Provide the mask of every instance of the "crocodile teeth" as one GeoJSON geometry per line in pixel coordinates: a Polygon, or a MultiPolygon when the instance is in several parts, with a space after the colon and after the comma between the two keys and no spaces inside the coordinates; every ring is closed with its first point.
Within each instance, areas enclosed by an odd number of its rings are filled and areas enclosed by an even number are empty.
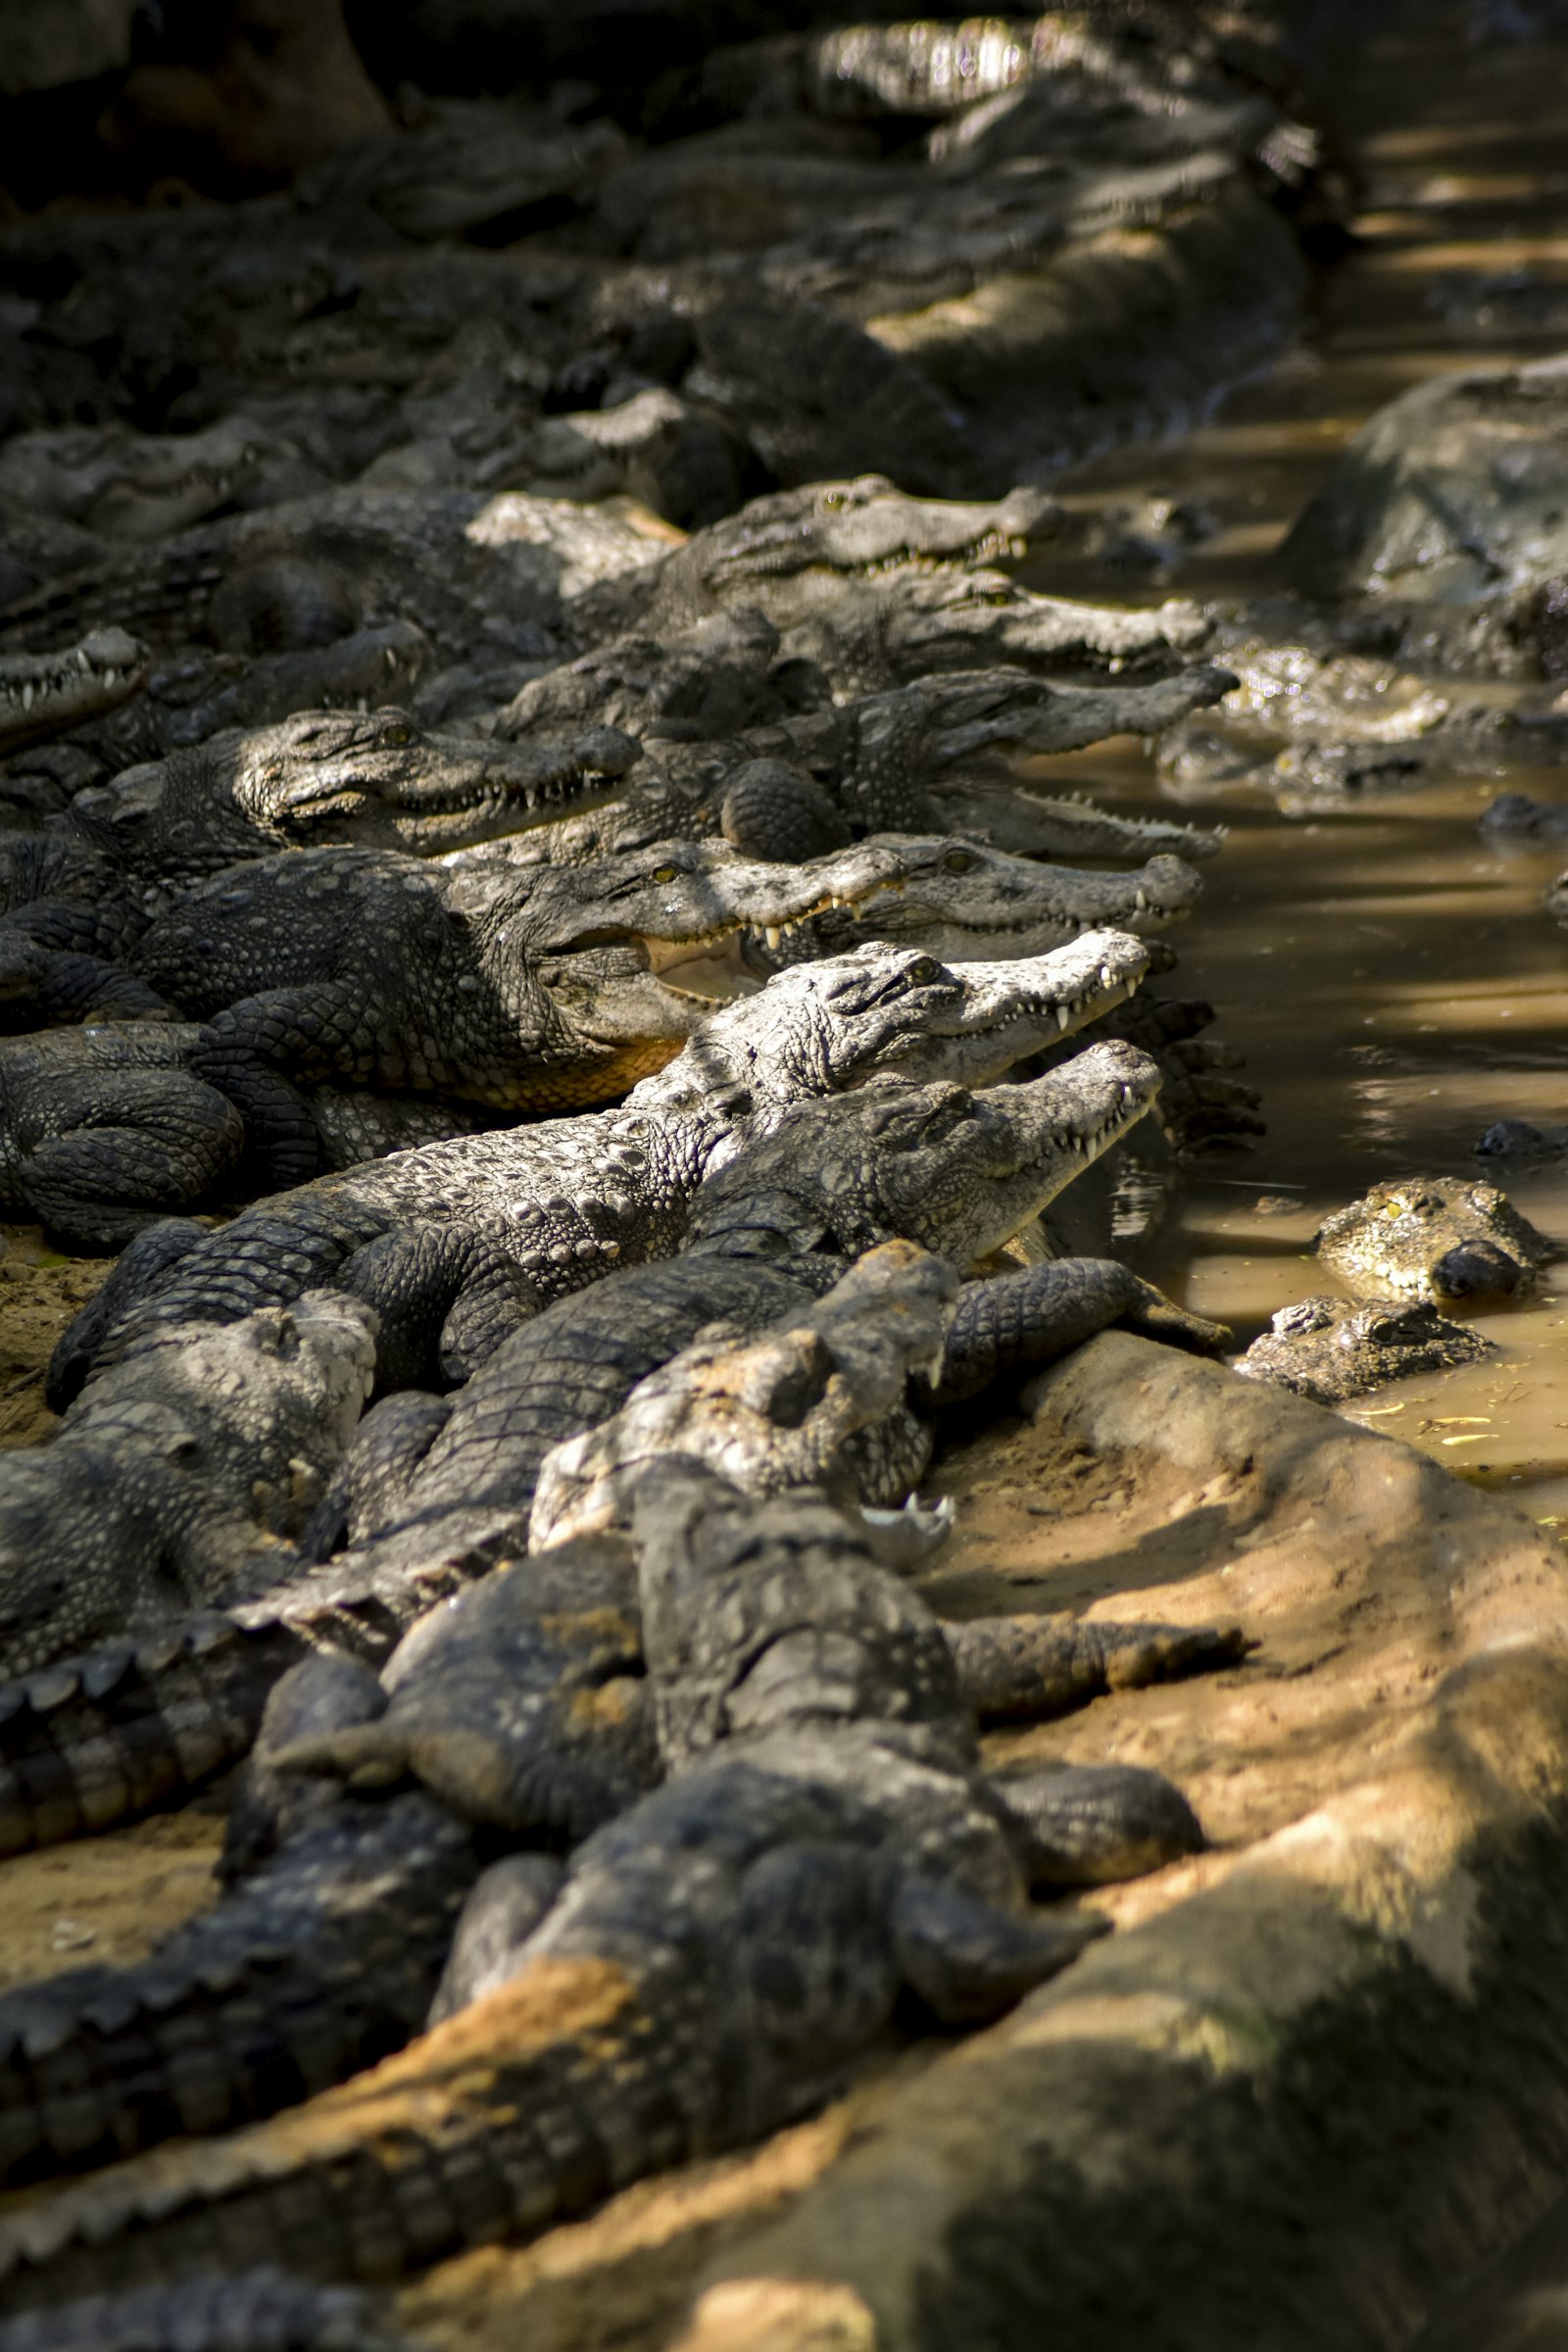
{"type": "Polygon", "coordinates": [[[24,684],[22,695],[23,709],[24,712],[30,710],[34,697],[34,690],[30,681],[24,684]]]}
{"type": "Polygon", "coordinates": [[[778,926],[770,925],[765,928],[764,935],[767,947],[771,950],[775,950],[780,946],[782,935],[778,926]]]}

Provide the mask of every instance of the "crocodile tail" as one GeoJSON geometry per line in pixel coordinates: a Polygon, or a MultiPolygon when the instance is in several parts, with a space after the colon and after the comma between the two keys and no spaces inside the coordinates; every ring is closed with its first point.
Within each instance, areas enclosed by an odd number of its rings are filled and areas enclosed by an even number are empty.
{"type": "Polygon", "coordinates": [[[477,1868],[468,1830],[427,1799],[416,1795],[386,1805],[372,1833],[358,1821],[331,1821],[301,1838],[233,1895],[187,1923],[147,1959],[125,1967],[88,1965],[0,1995],[0,2180],[27,2182],[133,2155],[176,2134],[221,2132],[327,2088],[405,2042],[424,2022],[459,1912],[477,1868]]]}
{"type": "Polygon", "coordinates": [[[0,2352],[146,2352],[149,2346],[178,2347],[178,2352],[408,2352],[408,2339],[377,2327],[362,2298],[350,2290],[323,2288],[293,2280],[272,2268],[234,2275],[213,2272],[170,2287],[145,2287],[87,2298],[48,2314],[31,2313],[0,2326],[0,2352]]]}
{"type": "Polygon", "coordinates": [[[248,1631],[220,1613],[201,1613],[140,1642],[115,1642],[0,1688],[0,1857],[103,1830],[204,1782],[250,1750],[271,1684],[302,1651],[301,1639],[279,1623],[248,1631]]]}
{"type": "Polygon", "coordinates": [[[520,1974],[370,2071],[272,2121],[199,2146],[174,2146],[122,2165],[0,2220],[0,2300],[18,2310],[143,2283],[177,2280],[216,2267],[283,2266],[300,2277],[367,2282],[389,2279],[468,2247],[542,2229],[644,2175],[715,2145],[721,2108],[701,1998],[663,1984],[651,2003],[631,1970],[604,1958],[536,1955],[520,1974]]]}

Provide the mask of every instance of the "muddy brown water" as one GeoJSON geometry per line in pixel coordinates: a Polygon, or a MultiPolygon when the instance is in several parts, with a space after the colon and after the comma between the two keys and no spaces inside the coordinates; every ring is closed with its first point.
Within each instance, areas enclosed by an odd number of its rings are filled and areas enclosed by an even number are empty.
{"type": "MultiPolygon", "coordinates": [[[[1494,847],[1475,820],[1500,789],[1568,801],[1568,770],[1506,764],[1419,793],[1293,816],[1253,788],[1163,801],[1144,747],[1126,742],[1039,765],[1128,809],[1163,809],[1231,828],[1196,920],[1173,937],[1181,964],[1163,989],[1212,999],[1218,1035],[1244,1053],[1269,1125],[1255,1152],[1189,1166],[1146,1269],[1193,1307],[1232,1323],[1245,1344],[1279,1306],[1334,1285],[1309,1251],[1321,1216],[1380,1180],[1414,1173],[1487,1174],[1568,1252],[1568,1162],[1524,1166],[1475,1158],[1473,1145],[1495,1118],[1568,1118],[1568,937],[1544,911],[1543,887],[1568,863],[1568,848],[1494,847]]],[[[1260,596],[1279,589],[1274,550],[1342,449],[1376,408],[1430,375],[1568,348],[1568,24],[1540,39],[1470,41],[1475,9],[1386,9],[1353,73],[1325,74],[1326,103],[1358,176],[1353,247],[1326,273],[1308,332],[1275,367],[1168,447],[1115,452],[1057,486],[1069,510],[1160,498],[1206,513],[1210,533],[1168,569],[1146,579],[1087,559],[1038,563],[1035,582],[1080,594],[1260,596]]],[[[1528,1305],[1474,1316],[1497,1352],[1477,1366],[1400,1384],[1351,1409],[1568,1530],[1568,1257],[1528,1305]]]]}

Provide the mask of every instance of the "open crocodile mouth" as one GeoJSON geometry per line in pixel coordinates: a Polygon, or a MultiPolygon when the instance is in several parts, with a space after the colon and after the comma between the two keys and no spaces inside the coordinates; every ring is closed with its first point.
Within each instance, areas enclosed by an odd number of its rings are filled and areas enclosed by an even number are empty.
{"type": "Polygon", "coordinates": [[[931,574],[949,572],[956,568],[979,570],[1004,560],[1022,560],[1029,552],[1027,539],[999,530],[991,530],[961,548],[946,554],[936,554],[907,547],[853,564],[840,566],[858,577],[870,578],[893,572],[918,571],[931,574]]]}
{"type": "Polygon", "coordinates": [[[122,630],[101,630],[59,654],[0,658],[0,741],[106,708],[135,692],[147,672],[145,648],[122,630]]]}
{"type": "Polygon", "coordinates": [[[830,911],[843,910],[856,917],[889,886],[880,877],[858,894],[829,889],[794,915],[775,924],[760,925],[743,916],[693,936],[674,938],[636,934],[648,958],[648,968],[669,992],[700,1004],[759,992],[767,976],[748,969],[743,956],[748,941],[762,940],[772,953],[813,921],[830,911]]]}
{"type": "Polygon", "coordinates": [[[1043,1138],[1030,1165],[1041,1166],[1060,1156],[1069,1156],[1085,1166],[1093,1162],[1151,1108],[1159,1093],[1157,1075],[1146,1078],[1126,1077],[1116,1081],[1104,1107],[1097,1118],[1055,1126],[1043,1138]]]}

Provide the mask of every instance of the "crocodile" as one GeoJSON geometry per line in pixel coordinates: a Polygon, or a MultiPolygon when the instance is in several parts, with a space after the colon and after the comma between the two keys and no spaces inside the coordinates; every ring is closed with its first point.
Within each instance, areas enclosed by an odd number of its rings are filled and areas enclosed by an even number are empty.
{"type": "Polygon", "coordinates": [[[1084,801],[1031,790],[1008,773],[1006,754],[1073,750],[1119,732],[1153,734],[1227,691],[1233,673],[1197,662],[1164,680],[1131,685],[1057,685],[1015,668],[996,667],[922,678],[833,710],[815,709],[711,742],[651,739],[648,755],[612,805],[546,829],[523,844],[526,853],[564,862],[676,834],[701,838],[718,833],[757,856],[792,858],[811,855],[872,830],[950,830],[979,835],[1005,851],[1036,856],[1212,855],[1222,835],[1159,820],[1123,818],[1084,801]]]}
{"type": "Polygon", "coordinates": [[[1326,1219],[1314,1243],[1321,1260],[1357,1298],[1418,1299],[1428,1301],[1522,1295],[1534,1288],[1540,1268],[1557,1253],[1554,1245],[1515,1209],[1502,1193],[1489,1184],[1459,1178],[1422,1177],[1380,1184],[1356,1201],[1326,1219]]]}
{"type": "Polygon", "coordinates": [[[475,858],[457,868],[391,850],[300,850],[220,870],[155,918],[127,956],[136,977],[162,1002],[207,1023],[186,1066],[238,1106],[270,1188],[311,1177],[320,1164],[317,1126],[300,1112],[299,1088],[327,1083],[455,1097],[504,1112],[548,1111],[609,1100],[670,1058],[711,1004],[700,968],[754,927],[769,937],[825,907],[896,889],[903,869],[897,844],[871,843],[795,869],[747,861],[721,844],[668,844],[584,868],[559,869],[475,858]],[[694,985],[682,985],[682,966],[699,967],[694,985]]]}
{"type": "Polygon", "coordinates": [[[230,415],[198,431],[164,435],[80,425],[12,435],[0,452],[0,502],[58,518],[103,538],[146,543],[163,539],[237,504],[253,507],[289,492],[274,486],[301,469],[299,459],[252,418],[230,415]]]}
{"type": "MultiPolygon", "coordinates": [[[[1496,794],[1477,822],[1483,835],[1492,839],[1552,842],[1568,837],[1568,804],[1541,801],[1518,791],[1496,794]]],[[[1550,886],[1554,892],[1560,888],[1560,881],[1550,886]]]]}
{"type": "Polygon", "coordinates": [[[147,649],[122,628],[93,628],[74,645],[54,653],[0,655],[0,757],[35,740],[72,731],[83,722],[131,699],[145,682],[150,662],[147,649]]]}
{"type": "Polygon", "coordinates": [[[591,588],[658,561],[667,550],[626,521],[568,502],[448,491],[395,491],[353,484],[193,527],[151,549],[125,554],[51,581],[0,611],[0,638],[10,650],[35,650],[39,640],[78,637],[94,624],[124,627],[159,652],[205,646],[247,658],[325,648],[371,624],[409,623],[420,630],[442,662],[469,662],[477,644],[534,662],[582,651],[567,614],[591,588]]]}
{"type": "Polygon", "coordinates": [[[38,796],[65,754],[74,765],[69,793],[110,781],[128,767],[154,763],[223,731],[263,729],[304,710],[336,710],[362,713],[384,704],[403,709],[416,694],[433,659],[425,634],[410,621],[398,620],[360,627],[321,645],[250,653],[190,647],[160,655],[150,665],[140,691],[126,702],[74,724],[68,737],[14,754],[3,783],[7,797],[38,796]]]}
{"type": "Polygon", "coordinates": [[[1238,1373],[1290,1389],[1327,1406],[1341,1403],[1405,1377],[1470,1363],[1494,1351],[1492,1344],[1471,1328],[1441,1315],[1426,1298],[1372,1298],[1356,1304],[1332,1296],[1315,1296],[1276,1311],[1269,1330],[1253,1341],[1233,1366],[1238,1373]]]}
{"type": "MultiPolygon", "coordinates": [[[[657,2167],[752,2138],[815,2105],[891,2027],[901,1991],[949,2028],[992,2018],[1071,1960],[1104,1923],[1027,1907],[1030,1884],[1095,1884],[1201,1846],[1201,1827],[1170,1783],[1121,1767],[987,1778],[948,1646],[922,1602],[876,1561],[860,1533],[817,1500],[756,1501],[690,1462],[653,1469],[639,1494],[635,1535],[653,1710],[666,1781],[578,1846],[542,1920],[524,1899],[519,1943],[488,1959],[488,1985],[381,2066],[285,2115],[190,2147],[154,2150],[0,2222],[0,2272],[15,2309],[122,2284],[131,2232],[138,2279],[175,2280],[220,2259],[242,2267],[278,2259],[309,2278],[385,2278],[454,2251],[562,2219],[657,2167]]],[[[481,1880],[472,1900],[495,1920],[495,1888],[481,1880]]]]}
{"type": "Polygon", "coordinates": [[[329,1282],[360,1296],[381,1315],[376,1370],[381,1389],[461,1381],[514,1328],[555,1298],[577,1292],[614,1266],[668,1254],[679,1243],[697,1184],[745,1140],[773,1124],[792,1102],[842,1092],[882,1071],[983,1084],[1054,1039],[1099,985],[1099,964],[1075,946],[1038,959],[947,967],[914,951],[874,947],[778,974],[756,996],[709,1014],[669,1065],[638,1084],[619,1107],[507,1133],[466,1137],[325,1177],[257,1204],[215,1235],[176,1218],[141,1233],[62,1341],[50,1367],[48,1396],[61,1403],[149,1331],[192,1320],[224,1322],[329,1282]]]}
{"type": "Polygon", "coordinates": [[[43,839],[24,837],[7,846],[3,875],[8,923],[45,947],[93,957],[122,957],[146,926],[148,887],[197,878],[242,860],[291,849],[339,844],[433,856],[540,823],[567,808],[585,808],[613,790],[638,756],[636,743],[608,728],[512,747],[430,733],[395,706],[371,713],[306,710],[267,729],[227,729],[196,748],[122,768],[109,785],[89,784],[74,792],[65,823],[43,839]]]}
{"type": "MultiPolygon", "coordinates": [[[[919,1242],[962,1267],[987,1259],[1148,1109],[1153,1090],[1148,1065],[1125,1048],[1101,1048],[1043,1079],[972,1093],[945,1081],[924,1088],[875,1087],[789,1111],[773,1134],[752,1142],[697,1191],[678,1256],[610,1274],[588,1294],[558,1301],[513,1335],[450,1400],[395,1396],[371,1410],[302,1542],[320,1558],[342,1540],[378,1545],[372,1558],[346,1563],[345,1589],[358,1571],[378,1582],[396,1568],[477,1566],[522,1537],[539,1465],[552,1445],[595,1427],[622,1404],[633,1387],[716,1322],[757,1331],[814,1303],[859,1250],[896,1236],[919,1242]]],[[[1040,1362],[1109,1321],[1157,1311],[1158,1295],[1128,1271],[1070,1260],[966,1289],[949,1335],[937,1401],[951,1402],[1013,1363],[1040,1362]]],[[[1187,1326],[1215,1340],[1218,1326],[1187,1326]]]]}
{"type": "Polygon", "coordinates": [[[392,704],[370,712],[303,710],[264,729],[227,729],[164,760],[123,768],[109,785],[77,794],[71,810],[71,830],[86,847],[102,850],[133,877],[154,879],[200,876],[239,860],[296,848],[341,845],[433,856],[547,821],[612,792],[638,757],[635,743],[608,726],[582,727],[514,745],[430,732],[405,710],[392,704]]]}
{"type": "Polygon", "coordinates": [[[1161,675],[1207,640],[1212,624],[1193,606],[1174,600],[1152,612],[1093,606],[1033,594],[994,567],[997,559],[1024,554],[1030,534],[1052,511],[1042,492],[1016,490],[992,506],[908,498],[878,474],[768,494],[699,533],[662,560],[588,589],[573,603],[573,624],[592,641],[634,629],[661,639],[734,606],[760,610],[780,633],[784,654],[814,662],[841,697],[880,692],[935,670],[1013,663],[1070,676],[1143,663],[1161,675]]]}
{"type": "Polygon", "coordinates": [[[245,1584],[270,1583],[270,1556],[304,1524],[351,1438],[370,1383],[374,1324],[361,1304],[324,1293],[260,1311],[228,1326],[171,1326],[148,1335],[67,1412],[50,1446],[10,1451],[0,1463],[0,1675],[23,1676],[96,1642],[135,1634],[245,1584]]]}

